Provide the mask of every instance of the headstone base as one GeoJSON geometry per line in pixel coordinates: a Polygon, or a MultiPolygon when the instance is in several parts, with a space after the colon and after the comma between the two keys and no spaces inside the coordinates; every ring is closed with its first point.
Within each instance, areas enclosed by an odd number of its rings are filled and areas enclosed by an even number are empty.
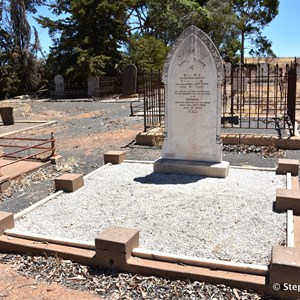
{"type": "Polygon", "coordinates": [[[170,159],[160,158],[154,162],[154,172],[159,173],[171,174],[190,175],[224,178],[228,176],[229,170],[229,162],[223,161],[219,163],[199,161],[195,161],[181,160],[170,159]]]}

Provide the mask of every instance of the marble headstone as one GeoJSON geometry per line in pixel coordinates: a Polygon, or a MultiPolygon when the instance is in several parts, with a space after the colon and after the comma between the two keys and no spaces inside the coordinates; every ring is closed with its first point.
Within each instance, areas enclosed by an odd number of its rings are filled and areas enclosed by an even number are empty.
{"type": "Polygon", "coordinates": [[[228,176],[229,162],[222,162],[222,142],[220,137],[221,127],[221,90],[223,82],[223,65],[218,50],[206,34],[195,26],[191,26],[183,32],[174,44],[165,62],[163,78],[166,88],[166,116],[162,158],[154,162],[154,172],[199,175],[218,177],[224,177],[228,176]]]}
{"type": "Polygon", "coordinates": [[[267,63],[260,63],[259,65],[258,63],[257,70],[257,76],[263,77],[267,77],[268,75],[268,67],[267,63]]]}
{"type": "Polygon", "coordinates": [[[64,80],[63,76],[58,74],[54,77],[55,93],[56,96],[63,96],[65,91],[64,88],[64,80]]]}
{"type": "Polygon", "coordinates": [[[137,69],[135,65],[131,64],[129,64],[123,69],[122,78],[122,97],[136,97],[137,95],[136,89],[137,81],[137,69]]]}
{"type": "Polygon", "coordinates": [[[98,95],[98,93],[97,93],[99,89],[99,78],[97,77],[89,76],[88,79],[88,96],[91,97],[97,97],[98,95]]]}
{"type": "Polygon", "coordinates": [[[245,71],[241,66],[236,69],[232,71],[232,81],[233,79],[232,86],[233,92],[239,92],[237,93],[247,92],[248,80],[248,79],[245,75],[245,71]]]}

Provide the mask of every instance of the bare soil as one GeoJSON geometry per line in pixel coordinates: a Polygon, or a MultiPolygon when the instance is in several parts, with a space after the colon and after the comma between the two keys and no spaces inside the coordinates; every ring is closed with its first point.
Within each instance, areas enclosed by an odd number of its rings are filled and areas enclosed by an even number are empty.
{"type": "Polygon", "coordinates": [[[55,283],[49,284],[45,282],[38,281],[34,279],[25,277],[18,274],[17,269],[11,265],[0,264],[0,299],[19,300],[33,299],[46,300],[55,300],[59,299],[70,300],[76,299],[85,300],[89,300],[102,299],[86,292],[82,292],[69,289],[61,285],[55,283]]]}

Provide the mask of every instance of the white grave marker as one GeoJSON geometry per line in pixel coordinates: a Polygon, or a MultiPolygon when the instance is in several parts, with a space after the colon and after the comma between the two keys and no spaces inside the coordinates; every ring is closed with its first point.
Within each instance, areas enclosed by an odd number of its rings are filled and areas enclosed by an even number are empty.
{"type": "Polygon", "coordinates": [[[222,143],[220,138],[221,124],[221,89],[223,82],[223,64],[217,49],[207,35],[194,25],[185,30],[174,44],[169,54],[164,67],[163,80],[166,86],[166,113],[165,136],[163,146],[163,157],[154,163],[154,172],[200,175],[219,177],[226,177],[228,174],[229,162],[222,162],[222,143]]]}

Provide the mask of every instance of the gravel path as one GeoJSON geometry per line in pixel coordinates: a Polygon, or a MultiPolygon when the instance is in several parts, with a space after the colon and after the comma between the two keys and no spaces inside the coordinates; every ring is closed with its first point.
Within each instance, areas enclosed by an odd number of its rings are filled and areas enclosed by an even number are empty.
{"type": "Polygon", "coordinates": [[[153,168],[152,164],[132,163],[123,163],[104,168],[85,180],[85,187],[71,194],[64,194],[26,215],[16,222],[15,229],[79,240],[93,241],[97,234],[107,226],[114,225],[141,229],[141,246],[148,249],[179,254],[236,261],[249,263],[268,264],[270,259],[271,247],[285,240],[286,213],[279,214],[272,211],[276,188],[282,188],[286,186],[285,176],[281,176],[269,171],[259,171],[231,168],[229,176],[225,179],[209,178],[194,176],[168,175],[152,173],[153,168]]]}

